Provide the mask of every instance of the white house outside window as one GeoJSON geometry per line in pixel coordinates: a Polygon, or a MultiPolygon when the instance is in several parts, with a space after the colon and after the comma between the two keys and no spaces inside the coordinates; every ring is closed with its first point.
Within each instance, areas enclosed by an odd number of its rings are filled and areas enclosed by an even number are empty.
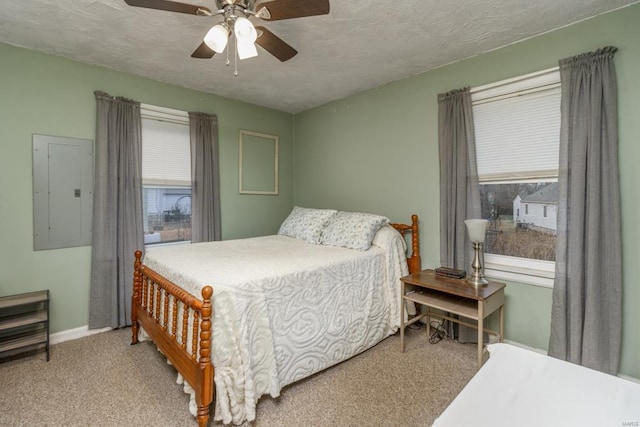
{"type": "Polygon", "coordinates": [[[189,118],[186,112],[151,105],[141,104],[142,124],[142,156],[144,239],[146,245],[180,242],[187,242],[191,240],[191,167],[189,118]]]}
{"type": "Polygon", "coordinates": [[[485,248],[485,260],[486,274],[491,277],[544,286],[552,286],[555,262],[556,218],[560,123],[560,85],[559,72],[556,68],[472,89],[472,95],[478,171],[481,194],[482,216],[490,221],[485,248]]]}

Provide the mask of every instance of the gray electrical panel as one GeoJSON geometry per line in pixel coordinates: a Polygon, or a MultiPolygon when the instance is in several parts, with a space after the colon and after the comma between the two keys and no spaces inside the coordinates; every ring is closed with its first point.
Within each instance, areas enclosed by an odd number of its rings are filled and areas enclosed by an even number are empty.
{"type": "Polygon", "coordinates": [[[52,249],[90,245],[92,240],[93,174],[93,140],[33,134],[33,188],[34,250],[52,249]]]}

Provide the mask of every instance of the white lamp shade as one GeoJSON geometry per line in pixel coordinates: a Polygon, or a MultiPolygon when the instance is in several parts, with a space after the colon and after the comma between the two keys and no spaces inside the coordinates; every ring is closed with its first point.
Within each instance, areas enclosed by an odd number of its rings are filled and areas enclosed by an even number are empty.
{"type": "Polygon", "coordinates": [[[238,41],[237,46],[238,58],[241,60],[254,57],[258,55],[258,53],[254,43],[252,42],[242,42],[238,41]]]}
{"type": "Polygon", "coordinates": [[[465,221],[469,236],[471,242],[478,243],[483,243],[485,239],[486,231],[488,223],[488,220],[482,219],[469,219],[465,221]]]}
{"type": "Polygon", "coordinates": [[[226,28],[222,25],[216,25],[210,29],[204,37],[204,41],[206,45],[217,53],[221,53],[225,50],[228,40],[228,32],[226,28]]]}
{"type": "Polygon", "coordinates": [[[258,54],[255,46],[255,42],[257,38],[257,32],[254,26],[247,18],[240,17],[235,21],[234,28],[234,32],[236,36],[238,57],[241,60],[257,56],[258,54]]]}
{"type": "Polygon", "coordinates": [[[234,25],[234,32],[239,42],[249,42],[254,43],[257,38],[257,34],[256,30],[254,26],[248,19],[243,17],[236,18],[234,25]]]}

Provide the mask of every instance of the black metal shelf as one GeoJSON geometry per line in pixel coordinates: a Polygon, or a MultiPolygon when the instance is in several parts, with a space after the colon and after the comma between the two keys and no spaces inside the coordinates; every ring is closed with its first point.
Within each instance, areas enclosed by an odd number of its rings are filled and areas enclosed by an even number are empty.
{"type": "Polygon", "coordinates": [[[49,361],[49,290],[40,291],[0,297],[0,359],[11,357],[32,351],[41,347],[46,350],[46,360],[49,361]]]}

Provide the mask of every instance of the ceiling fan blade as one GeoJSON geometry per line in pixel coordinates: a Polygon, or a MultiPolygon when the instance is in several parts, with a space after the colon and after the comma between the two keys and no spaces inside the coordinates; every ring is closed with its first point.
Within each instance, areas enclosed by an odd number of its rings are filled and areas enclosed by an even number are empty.
{"type": "Polygon", "coordinates": [[[206,7],[183,3],[176,2],[165,0],[125,0],[126,3],[131,6],[160,10],[189,14],[202,15],[212,15],[211,11],[206,7]]]}
{"type": "Polygon", "coordinates": [[[204,41],[196,48],[196,49],[191,55],[192,58],[204,59],[208,59],[213,57],[215,55],[215,51],[208,47],[204,41]]]}
{"type": "Polygon", "coordinates": [[[256,43],[266,50],[282,62],[284,62],[295,56],[298,52],[292,47],[277,36],[262,26],[257,26],[255,27],[259,34],[258,38],[256,39],[256,43]]]}
{"type": "Polygon", "coordinates": [[[256,8],[257,15],[268,21],[272,21],[328,14],[330,10],[329,0],[276,0],[259,3],[256,8]],[[264,7],[269,13],[259,13],[264,7]]]}

